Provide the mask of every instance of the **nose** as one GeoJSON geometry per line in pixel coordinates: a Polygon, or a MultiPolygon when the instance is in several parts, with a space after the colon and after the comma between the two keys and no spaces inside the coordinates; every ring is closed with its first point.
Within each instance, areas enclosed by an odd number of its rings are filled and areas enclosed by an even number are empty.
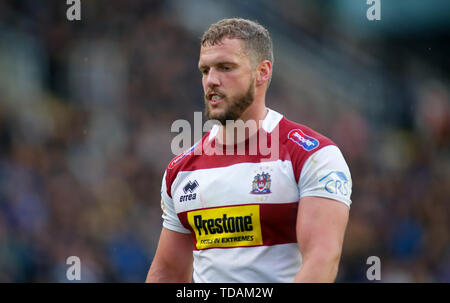
{"type": "Polygon", "coordinates": [[[220,81],[219,76],[217,72],[214,68],[211,68],[208,72],[208,73],[205,77],[205,86],[209,88],[216,87],[220,85],[220,81]]]}

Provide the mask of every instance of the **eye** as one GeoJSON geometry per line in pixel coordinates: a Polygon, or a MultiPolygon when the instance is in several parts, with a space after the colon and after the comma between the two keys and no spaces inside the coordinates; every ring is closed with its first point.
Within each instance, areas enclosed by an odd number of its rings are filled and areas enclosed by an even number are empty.
{"type": "Polygon", "coordinates": [[[220,69],[224,71],[230,71],[231,69],[231,67],[226,65],[222,65],[224,66],[220,66],[220,69]]]}
{"type": "Polygon", "coordinates": [[[209,71],[209,68],[202,68],[204,69],[200,69],[200,71],[203,75],[207,75],[209,71]]]}

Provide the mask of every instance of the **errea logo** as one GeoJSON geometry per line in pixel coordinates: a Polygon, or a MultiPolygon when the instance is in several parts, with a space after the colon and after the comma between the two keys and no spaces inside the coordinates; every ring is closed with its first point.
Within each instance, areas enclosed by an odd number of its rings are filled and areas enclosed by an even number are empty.
{"type": "Polygon", "coordinates": [[[192,193],[199,185],[197,181],[195,179],[194,182],[189,181],[183,188],[184,193],[187,194],[188,192],[192,193]]]}
{"type": "Polygon", "coordinates": [[[191,200],[195,200],[196,198],[196,193],[193,193],[199,185],[197,181],[195,179],[193,182],[189,181],[183,188],[183,190],[185,194],[180,197],[180,202],[190,201],[191,200]]]}

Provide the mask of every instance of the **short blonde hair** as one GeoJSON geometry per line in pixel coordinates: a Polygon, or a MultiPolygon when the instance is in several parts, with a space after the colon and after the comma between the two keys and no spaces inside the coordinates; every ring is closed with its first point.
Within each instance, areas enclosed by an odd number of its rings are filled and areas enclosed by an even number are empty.
{"type": "Polygon", "coordinates": [[[273,66],[274,57],[273,56],[273,46],[271,37],[267,29],[262,26],[258,22],[239,18],[231,18],[227,19],[223,19],[211,25],[203,35],[201,41],[201,46],[205,46],[218,44],[225,38],[236,38],[244,41],[245,49],[246,53],[249,57],[254,67],[264,60],[269,60],[273,66]]]}

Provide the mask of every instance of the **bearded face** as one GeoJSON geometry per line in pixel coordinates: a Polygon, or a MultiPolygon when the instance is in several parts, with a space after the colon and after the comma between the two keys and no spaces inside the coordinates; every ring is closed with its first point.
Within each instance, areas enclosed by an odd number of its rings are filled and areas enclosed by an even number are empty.
{"type": "Polygon", "coordinates": [[[210,92],[204,96],[205,106],[205,114],[207,118],[213,120],[217,120],[223,125],[225,125],[227,120],[235,121],[240,118],[248,107],[253,103],[255,90],[254,83],[254,79],[252,78],[246,91],[237,94],[232,96],[221,94],[217,92],[217,95],[220,100],[220,109],[214,104],[210,102],[210,98],[208,95],[212,93],[210,92]]]}
{"type": "Polygon", "coordinates": [[[225,38],[219,42],[213,45],[205,45],[201,47],[199,65],[199,69],[202,74],[202,83],[204,91],[205,110],[205,114],[208,119],[216,119],[224,126],[227,120],[235,121],[241,117],[252,104],[255,94],[256,81],[255,68],[252,64],[249,56],[245,50],[244,43],[241,39],[233,39],[225,38]]]}

